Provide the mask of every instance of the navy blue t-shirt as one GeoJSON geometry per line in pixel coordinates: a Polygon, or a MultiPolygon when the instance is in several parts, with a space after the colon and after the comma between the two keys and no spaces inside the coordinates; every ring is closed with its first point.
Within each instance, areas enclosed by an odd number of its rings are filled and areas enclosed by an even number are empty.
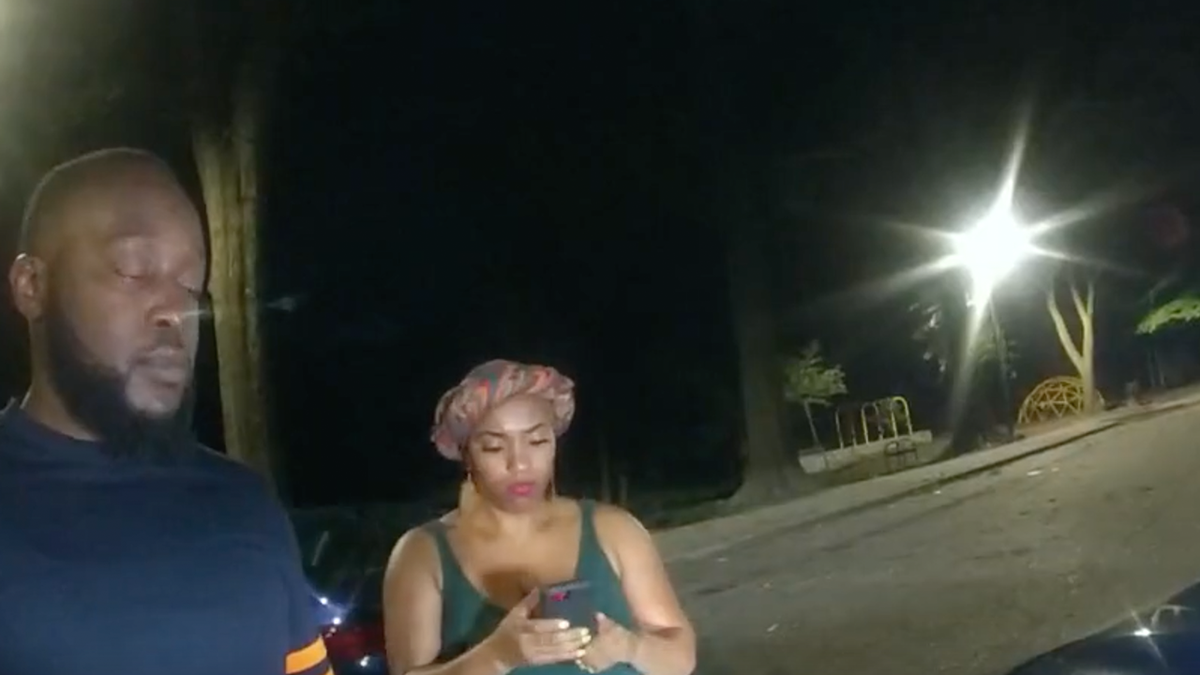
{"type": "Polygon", "coordinates": [[[240,464],[198,446],[189,456],[168,464],[105,455],[94,443],[68,438],[43,427],[12,405],[0,421],[0,675],[325,675],[330,672],[287,514],[258,476],[240,464]]]}

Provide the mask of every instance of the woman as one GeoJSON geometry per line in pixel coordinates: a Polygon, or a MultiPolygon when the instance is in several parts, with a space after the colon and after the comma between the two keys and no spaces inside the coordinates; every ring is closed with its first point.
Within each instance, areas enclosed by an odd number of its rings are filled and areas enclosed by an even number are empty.
{"type": "Polygon", "coordinates": [[[458,508],[437,521],[407,532],[394,547],[384,580],[385,629],[391,675],[505,675],[513,671],[551,675],[578,673],[690,675],[695,665],[695,635],[678,602],[651,537],[636,519],[620,508],[558,497],[553,484],[557,439],[569,426],[575,409],[572,381],[550,368],[495,360],[475,368],[440,400],[435,415],[433,442],[445,457],[463,463],[466,475],[458,508]],[[536,617],[537,587],[574,579],[588,580],[597,613],[596,632],[536,617]]]}

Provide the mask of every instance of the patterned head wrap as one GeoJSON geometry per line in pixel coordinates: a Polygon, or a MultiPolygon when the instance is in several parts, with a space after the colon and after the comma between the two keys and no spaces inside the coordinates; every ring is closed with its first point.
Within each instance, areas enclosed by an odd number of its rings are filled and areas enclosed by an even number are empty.
{"type": "Polygon", "coordinates": [[[551,367],[525,364],[502,360],[493,360],[473,368],[459,385],[446,392],[441,398],[436,408],[431,439],[441,454],[451,460],[462,461],[462,449],[479,421],[496,406],[516,396],[527,395],[543,398],[552,404],[554,416],[553,425],[556,436],[564,433],[570,425],[575,410],[574,382],[551,367]]]}

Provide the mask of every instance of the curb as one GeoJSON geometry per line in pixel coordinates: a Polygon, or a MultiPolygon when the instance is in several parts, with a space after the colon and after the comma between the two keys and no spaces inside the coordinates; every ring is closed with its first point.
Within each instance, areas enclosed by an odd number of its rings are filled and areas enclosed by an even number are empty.
{"type": "Polygon", "coordinates": [[[968,479],[1018,461],[1058,448],[1118,426],[1118,422],[1111,422],[1016,455],[1010,456],[956,473],[943,476],[841,509],[798,520],[731,539],[723,539],[721,543],[691,549],[674,555],[664,556],[664,562],[669,564],[702,558],[760,538],[785,534],[834,521],[887,505],[900,500],[939,489],[949,484],[968,479]]]}
{"type": "Polygon", "coordinates": [[[724,539],[719,543],[693,548],[671,555],[663,553],[664,563],[671,564],[701,558],[763,537],[779,535],[830,522],[937,489],[956,482],[969,479],[1005,466],[1058,448],[1129,423],[1135,423],[1167,413],[1197,405],[1200,400],[1169,403],[1160,408],[1135,412],[1126,417],[1102,422],[1091,428],[1030,450],[937,478],[850,506],[736,537],[724,539]]]}

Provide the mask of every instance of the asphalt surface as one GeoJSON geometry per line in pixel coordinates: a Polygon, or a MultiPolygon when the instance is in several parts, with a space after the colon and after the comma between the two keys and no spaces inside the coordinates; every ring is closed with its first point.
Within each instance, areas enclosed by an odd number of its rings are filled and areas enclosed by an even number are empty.
{"type": "Polygon", "coordinates": [[[671,565],[672,577],[700,633],[700,675],[852,674],[911,675],[935,673],[999,674],[1034,655],[1109,625],[1200,580],[1200,409],[1193,407],[1134,421],[992,471],[874,509],[753,540],[717,554],[671,565]]]}

